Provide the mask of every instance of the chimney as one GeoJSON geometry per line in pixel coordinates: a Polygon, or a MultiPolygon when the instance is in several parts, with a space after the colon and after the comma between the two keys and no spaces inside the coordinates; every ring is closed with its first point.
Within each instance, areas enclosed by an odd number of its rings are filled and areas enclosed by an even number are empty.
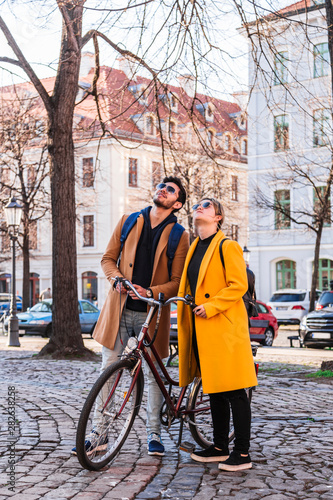
{"type": "Polygon", "coordinates": [[[247,111],[248,103],[248,93],[244,91],[237,91],[239,92],[235,92],[232,94],[236,102],[240,107],[242,111],[247,111]]]}
{"type": "Polygon", "coordinates": [[[86,53],[83,53],[81,58],[80,73],[80,77],[84,77],[88,75],[91,70],[95,67],[95,56],[93,53],[89,52],[84,52],[86,53]]]}
{"type": "Polygon", "coordinates": [[[177,77],[180,86],[183,90],[188,96],[193,98],[195,95],[195,79],[192,75],[188,74],[184,75],[181,75],[177,77]]]}
{"type": "Polygon", "coordinates": [[[137,61],[129,56],[122,56],[118,58],[117,59],[120,71],[123,71],[129,80],[135,80],[136,78],[136,74],[139,64],[137,61]]]}

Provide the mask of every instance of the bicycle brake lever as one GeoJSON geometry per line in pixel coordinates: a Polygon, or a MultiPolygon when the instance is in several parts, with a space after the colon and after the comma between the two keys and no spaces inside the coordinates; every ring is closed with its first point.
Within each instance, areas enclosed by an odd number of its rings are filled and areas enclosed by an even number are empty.
{"type": "Polygon", "coordinates": [[[186,301],[188,301],[191,308],[193,309],[197,307],[197,306],[194,301],[194,297],[188,294],[186,295],[185,296],[186,301]]]}

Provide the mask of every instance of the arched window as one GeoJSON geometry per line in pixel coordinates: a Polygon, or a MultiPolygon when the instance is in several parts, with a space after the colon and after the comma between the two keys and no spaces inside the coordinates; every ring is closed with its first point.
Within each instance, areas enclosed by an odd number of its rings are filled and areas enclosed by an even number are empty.
{"type": "Polygon", "coordinates": [[[317,282],[317,288],[321,290],[329,290],[330,288],[330,281],[333,280],[333,260],[327,259],[321,259],[320,258],[319,263],[317,282]]]}
{"type": "Polygon", "coordinates": [[[30,307],[34,305],[39,301],[40,291],[40,284],[39,279],[40,275],[36,273],[30,273],[29,284],[29,305],[30,307]]]}
{"type": "Polygon", "coordinates": [[[292,288],[290,289],[296,288],[296,262],[289,260],[282,260],[276,263],[276,290],[287,288],[292,288]]]}
{"type": "Polygon", "coordinates": [[[10,292],[10,288],[11,274],[5,273],[1,274],[0,275],[0,292],[3,293],[8,293],[10,292]]]}
{"type": "Polygon", "coordinates": [[[97,273],[89,271],[87,272],[82,273],[82,298],[86,300],[88,300],[92,302],[97,302],[98,298],[98,290],[97,273]]]}
{"type": "Polygon", "coordinates": [[[247,156],[248,152],[248,146],[247,141],[248,140],[244,139],[241,144],[241,155],[246,156],[247,156]]]}

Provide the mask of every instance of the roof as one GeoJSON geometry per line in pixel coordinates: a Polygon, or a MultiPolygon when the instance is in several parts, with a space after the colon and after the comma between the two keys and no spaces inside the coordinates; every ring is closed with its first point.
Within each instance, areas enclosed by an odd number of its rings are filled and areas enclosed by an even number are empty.
{"type": "MultiPolygon", "coordinates": [[[[124,71],[106,66],[101,66],[97,87],[98,91],[98,101],[101,115],[108,137],[113,136],[134,141],[142,141],[155,144],[160,142],[159,127],[155,133],[150,135],[146,133],[144,122],[149,115],[167,131],[167,123],[172,122],[177,125],[178,136],[186,135],[192,122],[199,131],[211,130],[219,137],[227,132],[239,138],[247,135],[246,121],[244,126],[240,126],[238,118],[243,114],[239,104],[197,93],[194,97],[190,97],[182,87],[160,83],[155,84],[153,80],[138,75],[133,81],[127,77],[124,71]],[[171,106],[170,101],[172,97],[176,106],[171,106]],[[209,108],[212,114],[207,120],[207,115],[209,108]],[[158,96],[158,102],[156,107],[156,96],[158,96]]],[[[92,68],[88,74],[79,78],[79,91],[84,99],[79,101],[75,109],[75,140],[91,137],[97,137],[101,135],[102,128],[99,122],[95,99],[88,91],[93,79],[94,72],[92,68]]],[[[42,79],[43,84],[49,94],[53,91],[55,77],[42,79]]],[[[16,85],[16,89],[20,88],[32,94],[37,94],[31,82],[16,85]]],[[[3,96],[12,94],[12,87],[2,87],[0,91],[3,96]]],[[[240,155],[235,148],[231,156],[240,155]]],[[[46,113],[42,105],[38,111],[46,113]]]]}

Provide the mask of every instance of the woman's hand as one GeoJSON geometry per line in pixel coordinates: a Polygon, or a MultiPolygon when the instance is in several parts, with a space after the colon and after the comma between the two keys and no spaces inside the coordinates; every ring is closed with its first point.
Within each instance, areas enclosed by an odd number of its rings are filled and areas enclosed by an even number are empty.
{"type": "Polygon", "coordinates": [[[193,309],[193,311],[195,315],[203,318],[207,318],[206,312],[204,307],[205,306],[201,305],[193,309]]]}

